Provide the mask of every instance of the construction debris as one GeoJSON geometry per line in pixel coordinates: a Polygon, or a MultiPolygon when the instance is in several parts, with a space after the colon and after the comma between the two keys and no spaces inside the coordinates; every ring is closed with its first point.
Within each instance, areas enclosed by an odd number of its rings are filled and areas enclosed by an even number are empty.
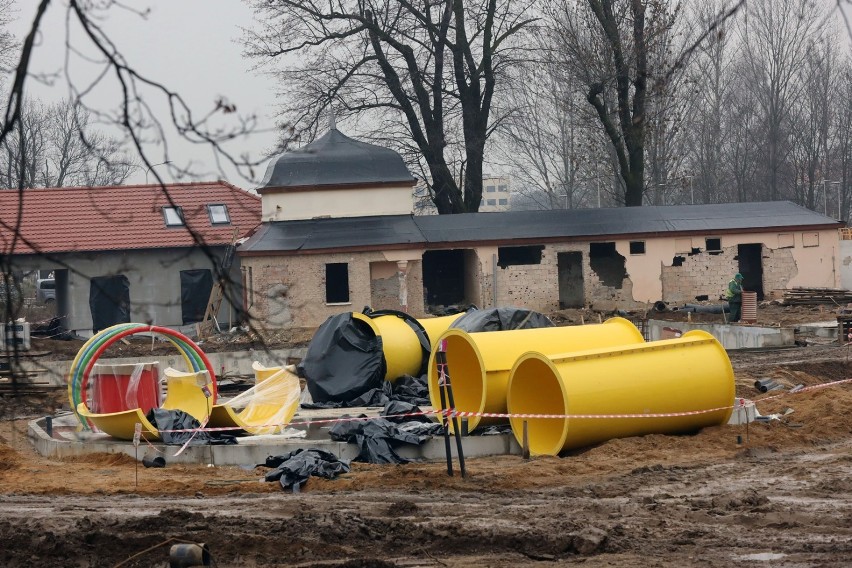
{"type": "Polygon", "coordinates": [[[852,302],[852,291],[843,289],[825,288],[812,288],[796,287],[790,290],[784,290],[782,298],[780,300],[781,305],[807,305],[830,304],[838,306],[852,302]]]}

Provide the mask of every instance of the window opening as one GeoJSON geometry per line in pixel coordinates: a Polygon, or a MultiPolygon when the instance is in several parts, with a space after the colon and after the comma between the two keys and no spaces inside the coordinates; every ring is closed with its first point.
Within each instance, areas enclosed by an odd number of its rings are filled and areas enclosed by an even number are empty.
{"type": "Polygon", "coordinates": [[[645,241],[629,241],[629,251],[631,255],[642,255],[646,253],[645,245],[645,241]]]}
{"type": "Polygon", "coordinates": [[[328,263],[326,266],[326,279],[325,283],[326,297],[326,303],[330,304],[339,303],[346,303],[350,302],[348,271],[348,263],[328,263]]]}
{"type": "Polygon", "coordinates": [[[502,268],[515,265],[534,265],[541,264],[542,255],[544,248],[543,244],[535,246],[505,247],[498,247],[498,265],[502,268]]]}

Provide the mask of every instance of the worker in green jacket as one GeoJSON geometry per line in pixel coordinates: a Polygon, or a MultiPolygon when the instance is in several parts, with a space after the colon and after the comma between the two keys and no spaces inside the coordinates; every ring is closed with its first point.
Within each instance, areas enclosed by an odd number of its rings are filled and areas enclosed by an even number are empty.
{"type": "Polygon", "coordinates": [[[739,322],[741,317],[742,295],[743,290],[742,286],[743,276],[741,273],[737,273],[732,280],[730,280],[725,291],[725,295],[730,307],[730,314],[728,320],[730,322],[739,322]]]}

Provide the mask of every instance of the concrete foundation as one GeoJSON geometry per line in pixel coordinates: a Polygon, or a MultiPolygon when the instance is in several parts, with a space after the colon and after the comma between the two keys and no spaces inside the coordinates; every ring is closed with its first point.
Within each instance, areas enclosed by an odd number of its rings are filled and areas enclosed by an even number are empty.
{"type": "Polygon", "coordinates": [[[763,327],[754,325],[683,322],[675,322],[649,319],[647,323],[648,339],[651,341],[680,336],[678,335],[694,329],[703,330],[713,335],[722,345],[726,350],[790,347],[795,346],[795,332],[794,328],[763,327]]]}
{"type": "MultiPolygon", "coordinates": [[[[301,410],[294,419],[292,434],[241,437],[236,445],[212,445],[189,446],[178,456],[174,455],[181,446],[141,442],[138,451],[139,461],[146,455],[164,457],[167,464],[174,463],[196,463],[222,465],[255,465],[264,463],[268,456],[282,455],[298,449],[316,448],[328,451],[343,459],[352,459],[359,454],[358,445],[332,441],[326,432],[331,424],[299,425],[299,422],[337,418],[344,414],[356,416],[361,414],[378,415],[380,409],[349,408],[337,410],[301,410]]],[[[61,458],[98,453],[122,453],[136,458],[137,450],[131,442],[116,440],[105,434],[77,431],[78,423],[71,413],[52,417],[52,435],[47,435],[45,418],[31,421],[28,426],[28,436],[37,451],[43,456],[61,458]]],[[[521,455],[521,450],[511,433],[498,435],[465,437],[462,442],[466,458],[508,454],[521,455]]],[[[434,437],[420,446],[401,445],[395,449],[400,456],[410,459],[445,460],[445,445],[442,437],[434,437]]],[[[452,450],[456,456],[456,447],[453,439],[452,450]]]]}

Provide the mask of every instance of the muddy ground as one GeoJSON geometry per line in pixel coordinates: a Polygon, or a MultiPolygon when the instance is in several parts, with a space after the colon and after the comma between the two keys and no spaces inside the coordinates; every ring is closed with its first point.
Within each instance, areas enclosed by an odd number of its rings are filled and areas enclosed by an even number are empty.
{"type": "MultiPolygon", "coordinates": [[[[265,468],[169,466],[163,469],[139,469],[139,484],[134,483],[135,463],[129,458],[105,454],[60,461],[36,455],[25,438],[26,419],[0,422],[0,566],[168,566],[168,545],[182,541],[207,542],[217,566],[491,566],[502,567],[580,564],[587,566],[852,566],[852,385],[846,384],[763,400],[779,392],[760,395],[752,385],[757,378],[772,377],[786,385],[816,385],[851,377],[848,347],[815,346],[775,351],[732,354],[739,396],[755,398],[762,414],[795,411],[767,424],[715,427],[687,436],[650,436],[616,440],[562,457],[524,459],[508,456],[468,460],[469,478],[448,477],[442,463],[419,463],[396,466],[353,464],[353,472],[332,481],[310,480],[300,495],[282,491],[278,485],[259,482],[265,468]]],[[[51,402],[34,398],[18,408],[37,414],[51,402]]]]}

